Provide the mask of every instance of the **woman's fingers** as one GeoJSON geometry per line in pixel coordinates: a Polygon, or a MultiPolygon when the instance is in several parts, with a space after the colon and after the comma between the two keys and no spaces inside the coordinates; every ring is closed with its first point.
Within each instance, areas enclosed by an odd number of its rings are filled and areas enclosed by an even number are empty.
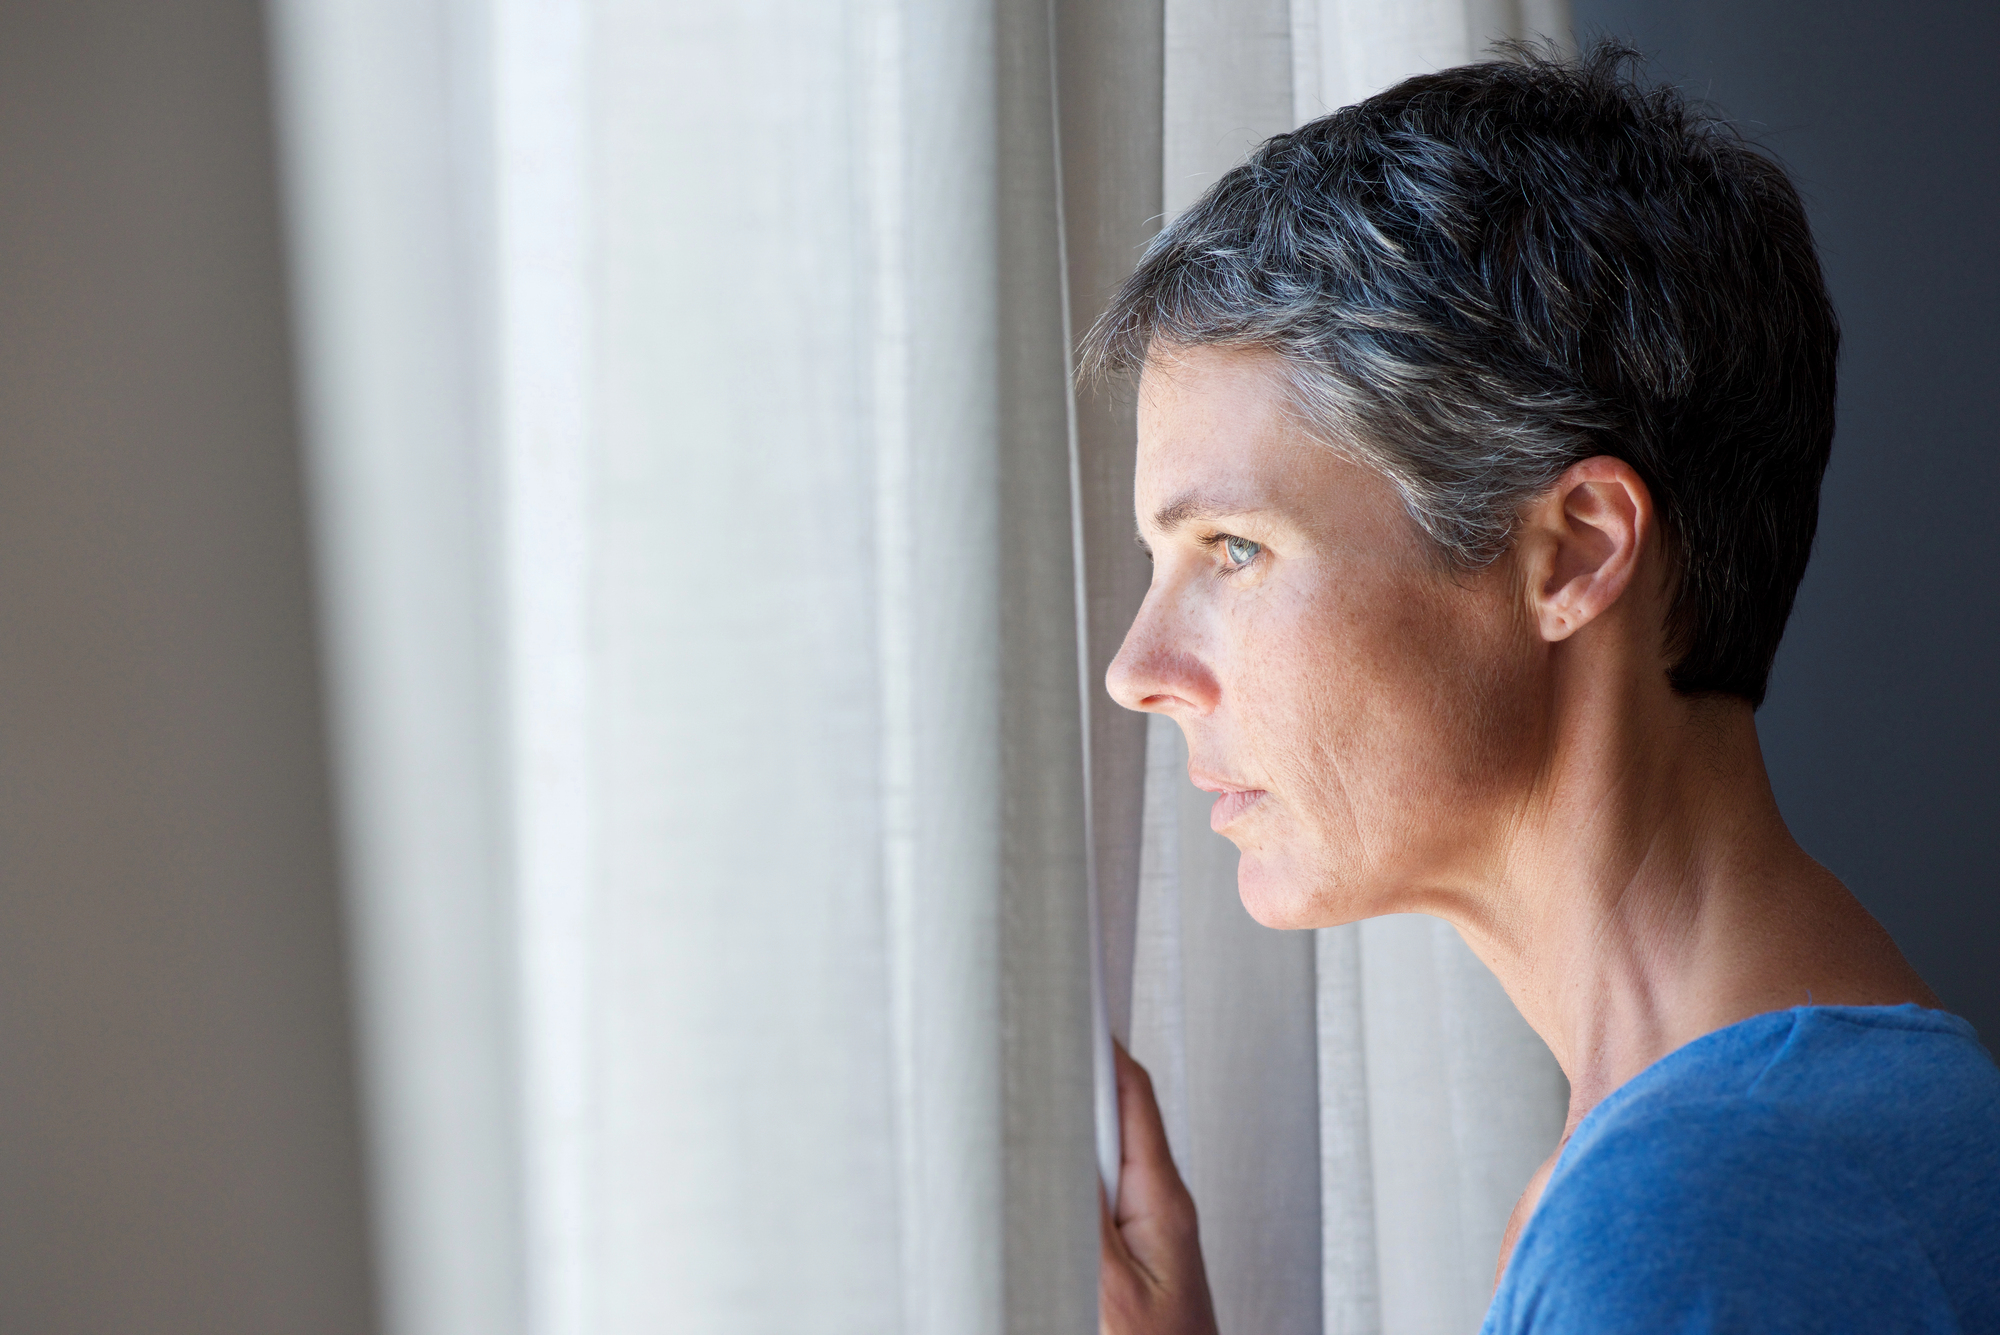
{"type": "Polygon", "coordinates": [[[1100,1239],[1103,1256],[1107,1265],[1114,1261],[1129,1264],[1131,1259],[1118,1228],[1112,1209],[1100,1182],[1099,1188],[1100,1206],[1100,1239]]]}
{"type": "Polygon", "coordinates": [[[1120,1116],[1121,1146],[1121,1174],[1114,1216],[1121,1226],[1139,1221],[1193,1228],[1193,1204],[1173,1162],[1162,1119],[1148,1073],[1120,1045],[1114,1044],[1120,1116]]]}
{"type": "Polygon", "coordinates": [[[1158,1286],[1156,1278],[1137,1265],[1125,1246],[1110,1205],[1100,1184],[1101,1261],[1100,1266],[1100,1335],[1148,1335],[1157,1325],[1151,1317],[1158,1286]]]}
{"type": "Polygon", "coordinates": [[[1116,1207],[1100,1193],[1102,1256],[1100,1286],[1101,1327],[1105,1335],[1213,1335],[1214,1321],[1200,1249],[1194,1204],[1174,1165],[1149,1076],[1120,1046],[1115,1048],[1122,1146],[1120,1182],[1116,1207]]]}
{"type": "Polygon", "coordinates": [[[1157,1100],[1148,1073],[1121,1045],[1113,1041],[1119,1105],[1123,1162],[1166,1163],[1171,1169],[1171,1157],[1157,1100]]]}

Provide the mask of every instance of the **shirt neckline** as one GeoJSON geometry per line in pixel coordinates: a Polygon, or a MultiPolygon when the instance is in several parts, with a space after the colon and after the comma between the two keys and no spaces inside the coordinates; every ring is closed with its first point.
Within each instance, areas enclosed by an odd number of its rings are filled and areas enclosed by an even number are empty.
{"type": "Polygon", "coordinates": [[[1755,1029],[1785,1025],[1795,1027],[1803,1021],[1820,1019],[1840,1021],[1868,1028],[1949,1034],[1979,1043],[1977,1033],[1968,1021],[1953,1013],[1911,1002],[1888,1005],[1843,1005],[1809,1004],[1755,1014],[1707,1032],[1659,1057],[1599,1101],[1566,1138],[1550,1176],[1550,1187],[1563,1171],[1573,1146],[1588,1139],[1585,1132],[1609,1113],[1672,1074],[1673,1070],[1711,1047],[1745,1036],[1755,1029]]]}

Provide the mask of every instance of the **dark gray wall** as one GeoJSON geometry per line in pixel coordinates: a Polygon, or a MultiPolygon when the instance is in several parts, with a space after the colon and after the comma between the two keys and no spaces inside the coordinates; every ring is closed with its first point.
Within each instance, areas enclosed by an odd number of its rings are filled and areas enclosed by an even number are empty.
{"type": "Polygon", "coordinates": [[[2000,1041],[2000,716],[1995,659],[2000,646],[2000,267],[2000,5],[1913,0],[1574,0],[1579,35],[1623,35],[1655,59],[1656,72],[1723,109],[1793,170],[1809,205],[1845,333],[1838,431],[1816,551],[1759,723],[1779,799],[1797,837],[1880,917],[1945,1002],[1974,1021],[1990,1047],[2000,1041]]]}
{"type": "Polygon", "coordinates": [[[0,1331],[172,1335],[364,1332],[372,1328],[358,1140],[289,372],[260,10],[254,0],[31,2],[0,3],[0,1331]]]}

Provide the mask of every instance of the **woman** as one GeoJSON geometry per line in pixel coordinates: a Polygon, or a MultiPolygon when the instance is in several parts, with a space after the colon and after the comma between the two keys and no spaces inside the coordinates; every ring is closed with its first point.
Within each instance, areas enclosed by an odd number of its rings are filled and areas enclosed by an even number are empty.
{"type": "MultiPolygon", "coordinates": [[[[1783,172],[1721,125],[1625,74],[1631,53],[1607,46],[1572,64],[1529,55],[1418,78],[1267,144],[1162,233],[1088,341],[1088,368],[1139,372],[1138,528],[1154,560],[1153,584],[1107,680],[1121,705],[1171,716],[1187,734],[1194,783],[1217,794],[1211,824],[1239,847],[1243,904],[1262,924],[1299,929],[1418,911],[1452,921],[1555,1053],[1574,1090],[1565,1136],[1522,1194],[1504,1243],[1487,1331],[2000,1330],[2000,1076],[1966,1023],[1948,1014],[1864,908],[1787,833],[1763,767],[1753,717],[1810,551],[1832,432],[1838,334],[1801,203],[1783,172]]],[[[1110,1332],[1213,1330],[1192,1203],[1171,1162],[1144,1073],[1120,1058],[1126,1160],[1117,1202],[1106,1202],[1101,1301],[1110,1332]]]]}

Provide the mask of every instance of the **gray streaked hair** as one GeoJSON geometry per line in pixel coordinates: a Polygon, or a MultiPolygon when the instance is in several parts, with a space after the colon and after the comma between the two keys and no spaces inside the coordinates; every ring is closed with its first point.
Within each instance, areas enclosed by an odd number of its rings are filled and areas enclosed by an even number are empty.
{"type": "Polygon", "coordinates": [[[1518,46],[1503,60],[1425,75],[1267,142],[1160,233],[1083,343],[1083,375],[1132,372],[1156,346],[1257,348],[1278,357],[1304,423],[1321,441],[1388,476],[1443,559],[1466,569],[1490,563],[1509,547],[1522,505],[1582,459],[1609,454],[1628,461],[1653,491],[1678,583],[1667,631],[1677,689],[1734,693],[1759,704],[1816,528],[1818,488],[1831,444],[1837,331],[1802,206],[1785,173],[1716,118],[1691,110],[1672,89],[1642,88],[1626,72],[1634,53],[1606,43],[1573,62],[1518,46]]]}

